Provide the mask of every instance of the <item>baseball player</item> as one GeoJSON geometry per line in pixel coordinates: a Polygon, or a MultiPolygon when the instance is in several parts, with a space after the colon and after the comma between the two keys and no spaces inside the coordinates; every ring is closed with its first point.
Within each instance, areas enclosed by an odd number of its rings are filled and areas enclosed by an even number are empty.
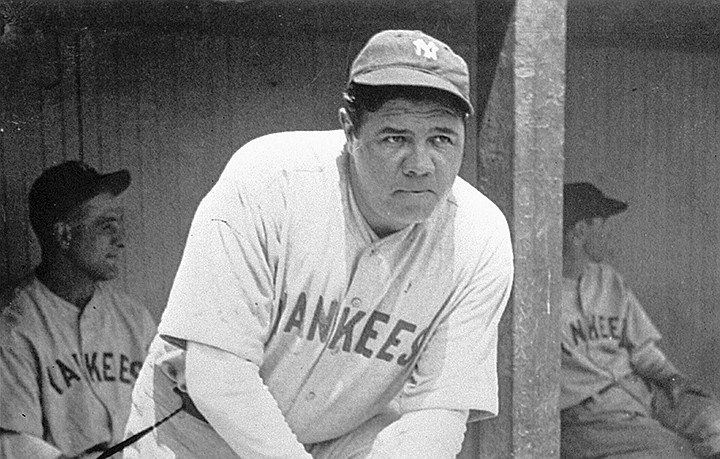
{"type": "Polygon", "coordinates": [[[154,321],[146,309],[105,282],[117,276],[121,251],[124,246],[123,213],[116,196],[128,187],[131,175],[125,170],[103,175],[81,162],[70,161],[48,169],[34,182],[29,195],[30,220],[42,248],[42,261],[31,276],[3,295],[0,325],[0,458],[94,458],[109,445],[121,441],[128,415],[132,389],[155,331],[154,321]]]}
{"type": "Polygon", "coordinates": [[[483,195],[457,176],[463,153],[466,119],[471,113],[467,64],[445,44],[419,31],[390,30],[373,36],[353,62],[340,119],[342,130],[322,132],[290,132],[268,135],[248,143],[231,158],[219,180],[197,209],[164,315],[134,391],[125,458],[451,458],[460,450],[470,409],[479,420],[498,413],[496,365],[497,326],[509,295],[513,271],[509,231],[501,211],[483,195]]]}
{"type": "Polygon", "coordinates": [[[691,384],[665,356],[657,345],[661,336],[622,277],[610,266],[602,262],[609,242],[604,220],[627,209],[627,203],[607,197],[593,184],[582,182],[566,184],[564,190],[563,288],[561,319],[562,338],[561,391],[561,457],[566,458],[595,458],[606,457],[676,459],[702,457],[720,457],[720,406],[717,400],[691,384]]]}

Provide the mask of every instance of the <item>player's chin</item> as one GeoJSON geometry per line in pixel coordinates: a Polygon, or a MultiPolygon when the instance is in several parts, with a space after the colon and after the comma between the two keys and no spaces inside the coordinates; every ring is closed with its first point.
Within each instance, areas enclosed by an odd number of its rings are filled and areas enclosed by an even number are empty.
{"type": "Polygon", "coordinates": [[[427,202],[422,204],[398,206],[392,213],[397,220],[405,225],[420,223],[430,218],[436,206],[436,202],[427,202]]]}

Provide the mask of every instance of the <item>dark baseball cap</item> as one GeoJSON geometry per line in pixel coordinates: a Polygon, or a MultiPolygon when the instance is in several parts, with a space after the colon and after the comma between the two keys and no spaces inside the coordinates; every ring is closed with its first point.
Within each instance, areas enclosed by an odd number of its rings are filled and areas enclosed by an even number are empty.
{"type": "Polygon", "coordinates": [[[76,208],[99,194],[108,192],[116,196],[123,192],[130,184],[131,178],[128,170],[120,170],[112,173],[102,174],[83,162],[74,160],[61,163],[45,170],[34,182],[29,193],[29,212],[31,222],[36,231],[40,228],[52,225],[65,217],[76,208]]]}
{"type": "Polygon", "coordinates": [[[349,75],[348,84],[352,82],[365,85],[378,86],[384,85],[429,87],[446,91],[460,98],[464,104],[468,114],[474,111],[470,99],[470,90],[468,66],[464,59],[453,52],[448,45],[418,30],[385,30],[372,36],[357,56],[352,64],[349,75]]]}
{"type": "Polygon", "coordinates": [[[572,225],[577,222],[586,219],[599,217],[606,218],[624,211],[628,208],[628,204],[619,200],[607,197],[602,191],[592,184],[587,182],[566,183],[563,188],[563,210],[564,226],[572,225]]]}

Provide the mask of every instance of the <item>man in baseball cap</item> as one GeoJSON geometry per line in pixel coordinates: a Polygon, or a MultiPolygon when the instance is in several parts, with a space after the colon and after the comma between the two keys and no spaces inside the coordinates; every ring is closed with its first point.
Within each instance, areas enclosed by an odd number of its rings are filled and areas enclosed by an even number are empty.
{"type": "Polygon", "coordinates": [[[350,70],[348,85],[353,83],[374,86],[408,86],[434,88],[442,90],[454,95],[461,100],[466,113],[472,113],[473,109],[470,99],[469,75],[467,65],[463,58],[453,52],[448,45],[427,35],[420,31],[398,30],[387,30],[373,36],[355,59],[350,70]]]}
{"type": "Polygon", "coordinates": [[[155,330],[154,321],[145,308],[107,283],[118,275],[125,238],[122,207],[117,198],[130,184],[130,175],[127,169],[103,175],[81,161],[67,161],[44,171],[33,183],[28,198],[30,220],[41,247],[42,260],[33,273],[4,295],[0,320],[0,448],[6,457],[56,458],[61,457],[94,457],[111,444],[121,440],[128,414],[132,387],[155,330]]]}
{"type": "Polygon", "coordinates": [[[442,41],[416,30],[388,30],[372,36],[352,64],[339,114],[341,130],[279,133],[255,139],[235,153],[217,182],[198,207],[158,332],[137,383],[127,433],[126,458],[166,457],[281,458],[454,458],[459,451],[471,409],[475,420],[497,415],[497,326],[509,296],[513,274],[512,251],[507,223],[499,209],[482,194],[457,176],[463,156],[466,120],[472,113],[467,64],[442,41]]]}
{"type": "Polygon", "coordinates": [[[593,184],[587,182],[567,183],[564,188],[563,290],[561,308],[561,457],[569,459],[599,457],[641,457],[673,458],[720,457],[720,405],[714,397],[697,387],[670,362],[658,346],[661,336],[634,294],[614,268],[607,263],[606,220],[625,211],[629,206],[624,202],[607,196],[593,184]]]}
{"type": "Polygon", "coordinates": [[[131,179],[128,170],[121,170],[113,173],[101,174],[86,164],[80,161],[71,160],[47,169],[36,179],[31,188],[29,195],[29,214],[32,227],[42,242],[46,242],[46,237],[52,233],[54,224],[60,221],[83,204],[98,195],[105,192],[118,197],[130,184],[131,179]]]}
{"type": "Polygon", "coordinates": [[[566,225],[573,225],[579,221],[595,218],[606,218],[620,213],[626,210],[628,206],[625,202],[605,196],[602,191],[592,184],[588,182],[567,183],[563,189],[564,195],[563,217],[566,225]]]}

